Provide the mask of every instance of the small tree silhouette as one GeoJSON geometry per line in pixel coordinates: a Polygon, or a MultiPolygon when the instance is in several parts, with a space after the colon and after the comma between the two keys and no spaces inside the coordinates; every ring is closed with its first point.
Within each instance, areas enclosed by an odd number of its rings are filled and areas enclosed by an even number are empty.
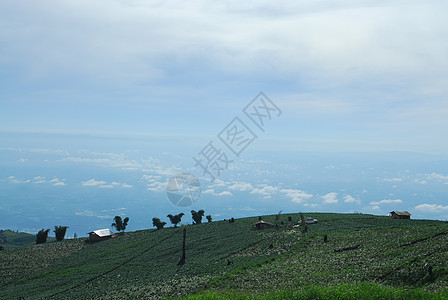
{"type": "Polygon", "coordinates": [[[129,217],[126,217],[123,221],[122,218],[119,216],[115,216],[113,220],[115,221],[110,225],[113,227],[115,227],[116,230],[120,232],[125,230],[127,225],[128,225],[129,219],[129,217]]]}
{"type": "Polygon", "coordinates": [[[64,239],[66,232],[66,230],[70,227],[66,226],[55,226],[54,232],[56,236],[56,240],[58,241],[62,241],[64,239]]]}
{"type": "Polygon", "coordinates": [[[211,221],[212,223],[212,216],[211,215],[207,215],[206,218],[210,224],[211,221]]]}
{"type": "Polygon", "coordinates": [[[179,213],[181,214],[174,215],[174,216],[170,214],[166,216],[170,219],[170,222],[175,226],[173,227],[177,227],[177,224],[181,222],[181,220],[184,215],[184,213],[179,213]]]}
{"type": "Polygon", "coordinates": [[[43,229],[39,231],[36,236],[36,244],[42,244],[46,242],[48,237],[48,232],[49,234],[50,229],[43,229]]]}
{"type": "Polygon", "coordinates": [[[193,220],[193,224],[201,224],[202,222],[202,217],[204,216],[205,212],[204,210],[200,210],[196,212],[195,210],[191,210],[191,212],[193,220]]]}
{"type": "Polygon", "coordinates": [[[152,220],[153,222],[153,226],[157,227],[157,229],[163,229],[166,224],[166,222],[160,222],[162,221],[158,218],[154,217],[152,220]]]}

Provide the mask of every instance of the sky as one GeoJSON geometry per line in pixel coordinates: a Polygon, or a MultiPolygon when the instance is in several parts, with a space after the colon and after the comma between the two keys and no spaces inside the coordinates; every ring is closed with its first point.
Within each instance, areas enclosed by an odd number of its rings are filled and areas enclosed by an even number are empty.
{"type": "MultiPolygon", "coordinates": [[[[0,1],[0,146],[3,164],[2,179],[5,187],[17,180],[27,181],[43,175],[38,173],[28,176],[36,165],[30,166],[36,151],[53,153],[53,157],[38,157],[39,162],[50,161],[52,170],[60,167],[60,160],[89,160],[93,164],[66,173],[66,186],[70,175],[76,173],[79,187],[85,182],[105,181],[105,185],[131,190],[136,185],[118,177],[109,181],[88,175],[92,168],[98,167],[96,159],[121,158],[121,162],[138,161],[139,176],[168,176],[178,171],[193,172],[193,158],[211,141],[219,142],[218,134],[237,116],[258,136],[236,160],[243,165],[252,160],[269,161],[272,165],[261,163],[258,167],[265,167],[264,172],[279,172],[282,162],[300,167],[307,161],[296,159],[303,150],[312,162],[325,160],[331,166],[330,158],[310,156],[313,153],[408,153],[415,164],[426,166],[423,170],[416,166],[414,174],[394,178],[403,180],[440,181],[435,198],[421,199],[408,209],[425,204],[442,213],[435,216],[422,214],[421,217],[448,218],[446,156],[448,149],[446,134],[448,126],[448,26],[446,19],[448,4],[444,1],[243,1],[117,1],[0,1]],[[278,109],[262,131],[242,111],[261,91],[278,109]],[[159,171],[143,172],[147,168],[142,161],[150,158],[160,160],[159,171]],[[99,158],[94,153],[109,153],[99,158]],[[9,165],[12,156],[16,165],[9,165]]],[[[352,194],[316,188],[314,192],[307,191],[306,180],[289,183],[290,187],[279,187],[281,175],[272,176],[267,183],[248,182],[253,179],[236,174],[233,164],[226,174],[226,191],[237,182],[251,184],[253,195],[262,195],[260,183],[273,187],[274,191],[294,199],[294,193],[280,190],[294,189],[309,195],[319,195],[327,206],[315,207],[321,210],[334,210],[330,204],[352,194]]],[[[5,189],[0,199],[0,208],[22,194],[24,189],[5,189]]],[[[378,202],[380,207],[382,200],[400,200],[406,203],[406,199],[388,199],[386,192],[362,203],[378,202]]],[[[378,154],[374,160],[387,169],[388,157],[378,154]]],[[[407,170],[406,161],[401,161],[390,174],[407,170]]],[[[344,177],[349,170],[342,168],[338,176],[344,177]]],[[[296,175],[295,170],[289,170],[285,177],[296,175]]],[[[363,211],[358,206],[344,211],[363,211]]],[[[363,199],[347,200],[354,205],[363,199]]],[[[54,180],[50,171],[45,180],[54,180]]],[[[339,155],[335,162],[343,164],[339,155]]]]}

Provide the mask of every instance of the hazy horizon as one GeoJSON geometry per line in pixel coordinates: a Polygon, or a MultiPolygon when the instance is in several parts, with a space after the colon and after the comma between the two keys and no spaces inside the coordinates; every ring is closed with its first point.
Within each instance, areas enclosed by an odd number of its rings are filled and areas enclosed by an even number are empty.
{"type": "Polygon", "coordinates": [[[441,1],[326,1],[235,2],[179,1],[24,1],[0,2],[0,186],[0,228],[32,232],[58,225],[71,226],[67,235],[82,235],[94,229],[109,227],[115,214],[131,217],[129,230],[152,228],[152,217],[166,218],[167,213],[185,212],[184,221],[190,220],[189,209],[204,209],[216,219],[285,212],[358,212],[385,215],[392,210],[409,210],[413,218],[448,219],[448,117],[448,79],[446,3],[441,1]],[[166,185],[171,177],[183,172],[190,173],[200,179],[202,194],[190,208],[175,207],[166,197],[166,185]],[[207,158],[204,154],[213,155],[215,176],[214,183],[199,167],[207,158]]]}

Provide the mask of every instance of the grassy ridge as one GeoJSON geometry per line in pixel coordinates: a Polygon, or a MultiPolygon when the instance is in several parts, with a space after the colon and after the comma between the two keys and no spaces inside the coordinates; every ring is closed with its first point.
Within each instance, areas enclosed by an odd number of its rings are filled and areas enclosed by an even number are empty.
{"type": "Polygon", "coordinates": [[[35,243],[35,236],[31,234],[20,232],[16,232],[9,230],[1,230],[0,233],[0,246],[2,246],[6,249],[10,248],[19,247],[32,244],[35,243]]]}
{"type": "MultiPolygon", "coordinates": [[[[234,224],[222,221],[187,227],[186,264],[182,267],[177,266],[181,254],[182,228],[168,228],[161,230],[147,230],[127,233],[106,241],[89,245],[84,243],[81,239],[56,242],[0,252],[0,297],[10,298],[25,297],[29,299],[51,298],[58,299],[65,298],[88,299],[101,297],[105,299],[118,298],[130,299],[169,296],[183,296],[198,292],[197,297],[214,297],[219,293],[227,293],[249,297],[256,292],[262,295],[273,295],[277,292],[295,294],[298,287],[310,287],[333,290],[341,284],[347,284],[347,290],[363,281],[370,282],[375,281],[402,287],[421,287],[432,290],[443,290],[447,283],[447,234],[437,234],[448,231],[446,223],[435,221],[399,220],[369,215],[349,214],[306,214],[319,220],[318,224],[311,225],[309,233],[305,235],[285,225],[280,225],[280,220],[286,224],[289,215],[297,222],[298,214],[284,214],[278,222],[279,227],[256,232],[251,225],[257,218],[237,219],[234,224]],[[358,249],[336,252],[336,250],[358,245],[358,249]],[[428,278],[428,266],[433,266],[433,278],[428,278]],[[323,244],[323,234],[328,234],[329,243],[323,244]]],[[[276,223],[275,216],[265,216],[264,220],[276,223]]]]}

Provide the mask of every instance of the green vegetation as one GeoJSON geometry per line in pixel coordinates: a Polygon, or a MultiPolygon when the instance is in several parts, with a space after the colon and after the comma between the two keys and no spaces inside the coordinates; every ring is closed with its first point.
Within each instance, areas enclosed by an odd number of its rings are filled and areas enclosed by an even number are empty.
{"type": "Polygon", "coordinates": [[[55,226],[54,232],[55,232],[56,239],[57,241],[61,241],[64,240],[66,232],[66,230],[70,227],[64,226],[55,226]]]}
{"type": "Polygon", "coordinates": [[[48,237],[48,232],[49,234],[50,229],[42,229],[37,233],[36,238],[36,244],[42,244],[46,242],[48,237]]]}
{"type": "Polygon", "coordinates": [[[213,292],[206,292],[193,295],[183,298],[189,300],[212,299],[236,299],[240,300],[253,299],[287,299],[298,300],[321,299],[400,299],[448,299],[448,291],[430,292],[417,288],[392,287],[372,282],[361,282],[359,283],[343,284],[331,286],[305,286],[298,289],[281,290],[262,295],[253,296],[253,294],[233,291],[227,291],[223,293],[213,292]]]}
{"type": "Polygon", "coordinates": [[[154,228],[155,227],[157,227],[157,229],[163,229],[166,224],[166,222],[162,222],[159,218],[154,217],[152,220],[154,228]]]}
{"type": "Polygon", "coordinates": [[[28,233],[16,232],[9,230],[0,230],[0,246],[1,246],[5,249],[23,246],[33,244],[35,243],[35,235],[29,234],[28,233]]]}
{"type": "Polygon", "coordinates": [[[119,216],[115,216],[113,220],[115,221],[110,225],[113,227],[115,227],[116,230],[120,232],[125,230],[127,226],[129,221],[129,217],[126,217],[123,221],[122,218],[119,216]]]}
{"type": "Polygon", "coordinates": [[[194,211],[196,210],[191,210],[192,217],[193,221],[193,224],[201,224],[202,222],[202,217],[204,216],[205,212],[204,210],[194,211]]]}
{"type": "MultiPolygon", "coordinates": [[[[387,217],[357,214],[309,214],[304,216],[318,219],[318,223],[308,225],[306,236],[301,229],[289,226],[289,217],[294,224],[300,222],[300,214],[281,214],[277,220],[286,224],[263,230],[254,230],[253,224],[259,217],[236,219],[234,223],[222,221],[187,226],[129,232],[108,240],[88,245],[81,239],[42,244],[0,252],[0,298],[55,299],[63,298],[78,299],[145,299],[153,297],[174,297],[183,296],[189,299],[326,299],[333,298],[346,299],[371,298],[401,299],[407,297],[414,299],[442,299],[447,297],[448,271],[448,225],[444,222],[424,220],[393,220],[387,217]],[[188,232],[185,242],[185,264],[178,265],[183,246],[183,228],[188,232]],[[328,238],[324,244],[325,234],[328,238]]],[[[266,222],[275,222],[276,215],[262,217],[266,222]]]]}
{"type": "Polygon", "coordinates": [[[175,226],[173,227],[177,227],[177,223],[178,224],[180,223],[182,218],[184,215],[184,213],[181,213],[173,216],[172,214],[167,215],[167,216],[170,220],[170,222],[175,226]]]}

